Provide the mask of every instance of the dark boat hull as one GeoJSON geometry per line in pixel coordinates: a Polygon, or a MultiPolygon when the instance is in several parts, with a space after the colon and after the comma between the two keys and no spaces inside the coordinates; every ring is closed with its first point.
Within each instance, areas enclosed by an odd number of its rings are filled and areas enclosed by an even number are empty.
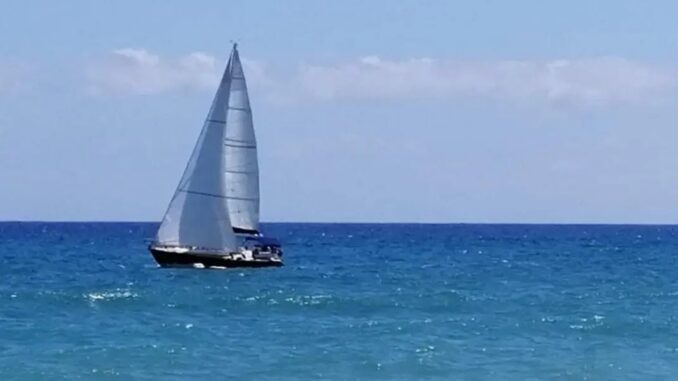
{"type": "Polygon", "coordinates": [[[237,260],[211,255],[205,255],[189,253],[175,253],[149,248],[156,262],[163,267],[195,267],[199,264],[207,268],[214,267],[239,268],[248,267],[252,268],[271,267],[279,267],[283,265],[282,261],[264,260],[260,259],[254,260],[237,260]]]}

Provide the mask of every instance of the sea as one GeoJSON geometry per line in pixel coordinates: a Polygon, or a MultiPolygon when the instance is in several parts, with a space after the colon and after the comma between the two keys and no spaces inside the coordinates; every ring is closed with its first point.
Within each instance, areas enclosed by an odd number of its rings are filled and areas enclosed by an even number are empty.
{"type": "Polygon", "coordinates": [[[76,223],[0,222],[0,380],[643,380],[678,380],[678,226],[430,224],[264,224],[263,231],[283,242],[285,267],[261,269],[164,269],[157,266],[145,247],[158,227],[153,223],[76,223]]]}

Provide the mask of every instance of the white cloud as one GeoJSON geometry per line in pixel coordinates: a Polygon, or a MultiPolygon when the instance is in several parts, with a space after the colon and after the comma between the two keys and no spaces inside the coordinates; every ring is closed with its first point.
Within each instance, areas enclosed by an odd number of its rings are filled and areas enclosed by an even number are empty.
{"type": "MultiPolygon", "coordinates": [[[[597,105],[604,104],[645,102],[676,88],[678,77],[675,71],[622,58],[604,57],[586,59],[541,61],[517,60],[478,62],[416,58],[401,60],[386,60],[373,55],[342,63],[326,65],[300,65],[297,71],[285,74],[271,75],[263,63],[244,59],[243,64],[251,87],[255,87],[270,100],[283,103],[301,99],[333,100],[338,99],[356,99],[449,98],[469,96],[508,100],[540,100],[549,102],[597,105]]],[[[109,92],[149,94],[188,89],[214,89],[224,66],[222,61],[205,53],[196,52],[175,58],[162,58],[143,49],[128,49],[113,50],[107,57],[91,67],[88,73],[91,87],[96,93],[109,92]]]]}
{"type": "MultiPolygon", "coordinates": [[[[165,58],[151,53],[144,49],[125,48],[112,51],[105,58],[90,66],[88,73],[91,89],[95,93],[118,93],[151,94],[180,90],[192,90],[215,89],[226,64],[215,57],[202,52],[195,52],[175,58],[165,58]]],[[[243,66],[248,75],[248,81],[252,84],[256,85],[267,82],[264,65],[258,62],[246,59],[242,59],[243,66]]]]}
{"type": "Polygon", "coordinates": [[[96,92],[113,92],[143,94],[149,94],[158,93],[180,89],[197,89],[214,87],[218,77],[218,72],[215,58],[204,53],[196,52],[174,59],[163,59],[143,49],[132,49],[128,48],[113,51],[105,59],[90,67],[88,74],[92,89],[96,92]]]}
{"type": "Polygon", "coordinates": [[[507,99],[541,99],[549,101],[593,104],[642,101],[647,97],[673,88],[677,82],[674,72],[620,58],[607,57],[575,60],[472,62],[437,60],[428,58],[421,58],[398,61],[383,60],[375,56],[337,65],[323,66],[303,66],[299,72],[299,79],[303,92],[309,96],[322,99],[351,98],[382,98],[480,96],[507,99]]]}

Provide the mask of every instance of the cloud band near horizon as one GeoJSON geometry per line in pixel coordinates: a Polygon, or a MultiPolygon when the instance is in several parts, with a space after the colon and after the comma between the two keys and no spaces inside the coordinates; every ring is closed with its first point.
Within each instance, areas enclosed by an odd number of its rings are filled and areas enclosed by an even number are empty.
{"type": "MultiPolygon", "coordinates": [[[[499,100],[533,100],[554,103],[595,105],[644,103],[660,98],[677,87],[678,71],[671,69],[618,57],[597,57],[577,59],[473,61],[426,58],[413,58],[398,60],[387,60],[374,55],[331,64],[300,64],[290,73],[272,73],[263,62],[243,59],[249,85],[268,95],[273,99],[330,101],[340,99],[396,99],[421,98],[450,99],[456,97],[481,97],[499,100]]],[[[98,94],[114,93],[127,94],[155,94],[180,90],[197,90],[214,89],[223,66],[215,57],[205,53],[197,52],[174,58],[161,57],[144,49],[127,49],[113,51],[87,69],[89,88],[98,94]]]]}

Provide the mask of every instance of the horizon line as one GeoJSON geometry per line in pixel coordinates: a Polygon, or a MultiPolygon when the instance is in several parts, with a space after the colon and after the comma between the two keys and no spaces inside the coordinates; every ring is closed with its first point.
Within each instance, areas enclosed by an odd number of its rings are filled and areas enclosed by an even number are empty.
{"type": "MultiPolygon", "coordinates": [[[[394,221],[388,222],[362,221],[263,221],[262,224],[329,224],[364,225],[543,225],[566,226],[678,226],[678,222],[668,223],[638,222],[430,222],[394,221]]],[[[37,220],[0,220],[0,223],[45,223],[104,224],[108,223],[113,224],[129,223],[150,224],[159,224],[161,221],[136,220],[37,220]]]]}

